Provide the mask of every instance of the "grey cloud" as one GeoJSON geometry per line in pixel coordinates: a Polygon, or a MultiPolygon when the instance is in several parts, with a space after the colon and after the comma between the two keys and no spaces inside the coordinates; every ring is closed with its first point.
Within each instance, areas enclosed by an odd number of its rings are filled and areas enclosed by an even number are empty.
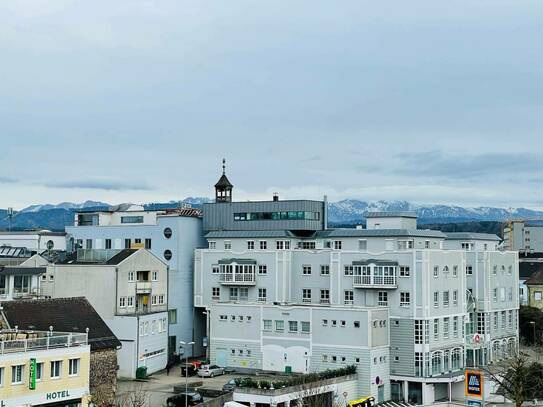
{"type": "Polygon", "coordinates": [[[79,189],[92,189],[112,191],[138,190],[148,191],[154,189],[142,182],[126,180],[108,179],[80,179],[76,180],[71,180],[48,183],[44,186],[56,188],[79,189]]]}
{"type": "Polygon", "coordinates": [[[452,178],[462,178],[467,179],[485,176],[495,176],[505,174],[513,179],[522,174],[529,174],[533,177],[534,173],[540,173],[543,169],[540,156],[536,154],[526,153],[486,153],[472,154],[448,153],[435,150],[421,152],[397,154],[395,157],[399,162],[397,167],[391,170],[396,173],[402,173],[412,176],[444,176],[452,178]]]}

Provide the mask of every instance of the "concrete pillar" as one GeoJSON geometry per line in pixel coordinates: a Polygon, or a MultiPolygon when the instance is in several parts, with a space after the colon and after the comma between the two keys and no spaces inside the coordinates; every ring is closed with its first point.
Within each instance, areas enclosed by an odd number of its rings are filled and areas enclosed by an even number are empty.
{"type": "Polygon", "coordinates": [[[256,402],[250,402],[250,407],[256,407],[256,402]]]}
{"type": "Polygon", "coordinates": [[[290,400],[288,400],[284,402],[284,407],[290,407],[291,403],[290,400]]]}
{"type": "Polygon", "coordinates": [[[403,401],[407,403],[409,400],[409,383],[408,381],[404,381],[402,384],[403,394],[403,401]]]}

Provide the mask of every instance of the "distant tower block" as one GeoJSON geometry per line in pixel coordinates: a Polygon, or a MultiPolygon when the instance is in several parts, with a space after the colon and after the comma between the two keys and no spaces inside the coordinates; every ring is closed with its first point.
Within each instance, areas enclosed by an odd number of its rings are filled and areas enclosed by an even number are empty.
{"type": "Polygon", "coordinates": [[[232,192],[233,186],[228,179],[225,173],[226,160],[224,158],[222,161],[222,175],[218,181],[215,185],[215,190],[216,196],[215,200],[217,203],[222,202],[232,202],[232,192]]]}

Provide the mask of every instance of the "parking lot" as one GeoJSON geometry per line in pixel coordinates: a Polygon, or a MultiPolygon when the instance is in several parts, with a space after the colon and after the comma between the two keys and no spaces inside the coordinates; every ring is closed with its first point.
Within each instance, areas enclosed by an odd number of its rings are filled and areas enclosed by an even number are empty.
{"type": "MultiPolygon", "coordinates": [[[[176,366],[170,370],[169,376],[164,372],[154,374],[144,381],[120,380],[118,382],[117,396],[121,407],[126,404],[121,401],[132,395],[137,394],[147,400],[146,406],[158,407],[165,406],[167,398],[175,394],[173,390],[174,386],[181,386],[184,390],[185,382],[185,377],[181,377],[180,367],[176,366]]],[[[188,387],[190,388],[195,385],[204,384],[200,386],[209,389],[221,389],[225,383],[234,378],[247,377],[251,377],[256,380],[278,380],[279,376],[269,376],[265,375],[253,376],[232,373],[209,378],[203,378],[196,376],[188,377],[188,387]]]]}

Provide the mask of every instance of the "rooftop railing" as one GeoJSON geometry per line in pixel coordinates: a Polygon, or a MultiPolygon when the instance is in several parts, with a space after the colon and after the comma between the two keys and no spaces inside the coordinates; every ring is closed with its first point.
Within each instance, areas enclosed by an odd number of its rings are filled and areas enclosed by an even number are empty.
{"type": "Polygon", "coordinates": [[[22,352],[60,348],[65,348],[83,346],[88,344],[88,335],[85,333],[54,333],[39,331],[41,332],[26,332],[11,330],[4,330],[0,332],[0,354],[4,354],[22,352]]]}

